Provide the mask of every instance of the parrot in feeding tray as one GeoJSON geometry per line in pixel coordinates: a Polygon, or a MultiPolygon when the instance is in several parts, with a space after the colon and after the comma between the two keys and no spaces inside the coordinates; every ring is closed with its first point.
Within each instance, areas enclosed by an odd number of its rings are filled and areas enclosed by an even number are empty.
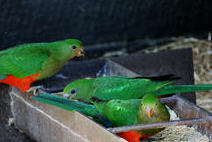
{"type": "Polygon", "coordinates": [[[142,98],[145,94],[149,93],[153,93],[157,96],[160,96],[166,94],[170,94],[190,92],[209,90],[212,90],[212,84],[200,85],[170,85],[170,84],[175,82],[180,77],[176,77],[172,75],[165,75],[167,76],[155,77],[131,77],[117,76],[109,77],[87,78],[74,81],[70,83],[64,88],[63,93],[63,97],[65,97],[71,99],[75,99],[86,102],[91,102],[91,97],[96,97],[100,99],[105,101],[115,99],[125,100],[142,98]]]}
{"type": "MultiPolygon", "coordinates": [[[[62,99],[58,99],[54,96],[50,96],[43,94],[38,95],[40,96],[34,96],[33,99],[39,101],[43,103],[54,105],[65,109],[69,107],[71,110],[75,110],[85,114],[92,117],[95,111],[95,114],[102,114],[100,115],[111,123],[113,127],[119,126],[123,126],[139,124],[144,124],[157,122],[168,121],[170,120],[170,115],[168,110],[165,105],[162,104],[159,99],[155,95],[150,93],[151,94],[146,94],[142,99],[138,99],[120,100],[116,99],[107,101],[102,100],[96,97],[92,97],[91,100],[94,105],[89,105],[80,101],[76,106],[72,103],[64,103],[72,100],[65,99],[66,101],[64,102],[60,100],[62,99]],[[78,105],[80,104],[81,106],[78,105]]],[[[118,133],[118,135],[127,140],[130,142],[140,142],[141,137],[142,138],[146,138],[155,134],[163,130],[165,128],[159,128],[155,129],[146,129],[138,131],[132,131],[128,132],[118,133]]]]}
{"type": "Polygon", "coordinates": [[[35,82],[35,81],[47,78],[53,75],[59,71],[68,60],[76,56],[80,56],[84,55],[84,50],[82,49],[82,45],[81,41],[74,39],[67,39],[65,40],[46,43],[35,43],[19,45],[5,50],[0,51],[0,83],[8,84],[14,86],[18,88],[24,92],[29,91],[31,83],[35,82]]]}
{"type": "MultiPolygon", "coordinates": [[[[161,103],[160,99],[152,93],[149,93],[144,95],[142,99],[138,99],[120,100],[116,99],[107,101],[102,100],[96,97],[92,97],[91,100],[92,102],[100,113],[103,116],[111,122],[113,126],[123,126],[139,124],[145,124],[157,122],[169,121],[170,119],[170,115],[168,110],[165,105],[161,103]]],[[[159,128],[155,129],[146,129],[138,131],[132,131],[128,132],[118,133],[118,135],[125,139],[129,142],[140,142],[140,139],[149,137],[163,130],[165,128],[159,128]]]]}

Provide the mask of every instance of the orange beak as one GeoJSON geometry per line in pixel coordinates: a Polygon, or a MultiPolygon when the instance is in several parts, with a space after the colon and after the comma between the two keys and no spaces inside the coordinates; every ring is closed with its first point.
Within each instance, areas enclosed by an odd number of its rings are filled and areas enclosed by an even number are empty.
{"type": "Polygon", "coordinates": [[[151,118],[151,111],[148,111],[147,114],[148,117],[151,118]]]}
{"type": "Polygon", "coordinates": [[[153,109],[152,108],[148,106],[147,108],[146,106],[146,113],[149,118],[151,118],[153,111],[153,109]]]}
{"type": "Polygon", "coordinates": [[[77,56],[76,54],[77,57],[84,56],[85,52],[82,48],[77,52],[77,56]]]}

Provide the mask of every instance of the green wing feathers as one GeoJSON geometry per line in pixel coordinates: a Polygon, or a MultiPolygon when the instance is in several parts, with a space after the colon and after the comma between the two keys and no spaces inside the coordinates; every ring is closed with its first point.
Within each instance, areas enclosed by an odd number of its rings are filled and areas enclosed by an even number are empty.
{"type": "Polygon", "coordinates": [[[36,73],[40,71],[42,67],[42,65],[48,57],[48,52],[45,51],[38,47],[43,45],[41,44],[34,44],[30,45],[26,44],[27,45],[21,45],[16,48],[13,48],[6,50],[0,52],[0,75],[12,75],[18,78],[22,78],[36,73]]]}
{"type": "Polygon", "coordinates": [[[6,78],[8,76],[4,75],[1,75],[0,73],[0,80],[2,80],[6,78]]]}
{"type": "Polygon", "coordinates": [[[100,99],[107,100],[116,99],[120,99],[124,100],[131,99],[142,98],[146,93],[150,93],[155,91],[163,87],[176,81],[179,78],[172,75],[165,75],[167,76],[155,77],[119,77],[121,76],[115,77],[107,77],[99,78],[95,79],[96,84],[97,88],[93,97],[96,97],[100,99]]]}
{"type": "Polygon", "coordinates": [[[93,97],[92,99],[92,103],[94,103],[99,112],[107,119],[111,121],[114,126],[118,126],[131,125],[135,124],[137,119],[137,115],[139,107],[140,101],[139,99],[121,100],[116,99],[108,101],[106,101],[93,97]]]}

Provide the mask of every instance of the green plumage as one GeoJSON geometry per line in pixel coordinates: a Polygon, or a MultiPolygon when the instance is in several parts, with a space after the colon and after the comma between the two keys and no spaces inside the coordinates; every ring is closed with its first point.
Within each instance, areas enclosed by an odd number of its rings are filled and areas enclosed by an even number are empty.
{"type": "Polygon", "coordinates": [[[203,91],[212,90],[212,84],[198,84],[196,85],[168,85],[163,87],[155,92],[155,93],[157,96],[169,94],[180,93],[192,92],[199,91],[203,91]]]}
{"type": "Polygon", "coordinates": [[[80,51],[81,47],[81,42],[78,40],[72,39],[69,39],[65,40],[47,43],[35,43],[19,45],[2,51],[0,51],[0,75],[3,76],[11,75],[20,78],[26,77],[36,73],[40,73],[38,79],[41,79],[49,77],[56,73],[65,63],[68,59],[75,57],[78,52],[80,51]],[[76,46],[76,49],[72,49],[72,46],[76,46]]]}
{"type": "Polygon", "coordinates": [[[42,93],[38,96],[34,96],[33,99],[40,102],[53,105],[61,108],[67,110],[71,111],[75,110],[84,114],[88,116],[94,117],[98,115],[96,114],[99,114],[94,105],[91,105],[76,101],[72,100],[70,100],[60,97],[49,94],[44,94],[42,93]]]}
{"type": "Polygon", "coordinates": [[[0,80],[2,80],[6,78],[8,76],[4,75],[0,75],[0,80]]]}
{"type": "MultiPolygon", "coordinates": [[[[149,123],[167,121],[170,119],[170,115],[167,109],[154,94],[148,94],[144,96],[142,100],[141,99],[119,100],[114,100],[106,101],[100,100],[97,98],[91,98],[92,103],[96,106],[86,104],[81,102],[77,102],[72,100],[64,99],[63,98],[50,95],[46,94],[40,94],[42,95],[33,97],[33,99],[41,102],[57,106],[58,107],[68,110],[75,110],[92,117],[97,116],[104,116],[100,118],[105,118],[111,122],[113,126],[114,127],[118,126],[122,126],[138,124],[145,124],[149,123]],[[151,116],[148,116],[148,111],[150,111],[151,109],[151,116]]],[[[146,130],[144,130],[138,131],[144,134],[152,135],[164,129],[150,129],[146,130]]],[[[97,120],[100,120],[99,117],[98,118],[97,120]]],[[[101,120],[105,120],[106,119],[101,119],[101,120]]]]}
{"type": "Polygon", "coordinates": [[[74,81],[67,85],[64,89],[63,93],[65,97],[69,98],[78,99],[82,101],[89,102],[92,97],[96,97],[103,100],[121,99],[122,100],[135,99],[142,98],[145,94],[149,93],[153,93],[158,96],[162,95],[178,93],[191,92],[197,91],[212,90],[212,86],[211,84],[205,85],[169,85],[174,82],[175,82],[177,78],[169,75],[167,76],[149,78],[135,77],[137,78],[123,77],[102,77],[90,79],[82,79],[74,81]],[[72,90],[77,90],[73,92],[72,90]]]}
{"type": "Polygon", "coordinates": [[[82,100],[86,102],[90,102],[90,98],[93,97],[97,97],[100,99],[104,100],[119,99],[123,100],[132,99],[142,98],[143,95],[157,90],[168,84],[172,83],[176,78],[170,79],[171,80],[158,81],[153,81],[158,79],[151,78],[153,79],[138,77],[140,78],[133,78],[121,76],[116,76],[118,77],[102,77],[91,79],[82,79],[74,81],[69,84],[65,87],[63,92],[66,96],[70,95],[70,98],[78,99],[82,100]],[[74,89],[78,90],[73,94],[70,92],[74,89]]]}
{"type": "MultiPolygon", "coordinates": [[[[95,105],[100,113],[114,125],[112,126],[123,126],[139,124],[143,124],[152,123],[156,122],[169,121],[170,117],[170,115],[167,109],[154,94],[147,94],[141,99],[120,100],[115,100],[105,101],[107,102],[102,101],[97,98],[93,98],[91,99],[92,101],[95,105]],[[147,109],[151,110],[151,115],[149,118],[148,114],[147,109]]],[[[158,132],[159,132],[164,129],[146,129],[148,130],[144,130],[138,131],[145,135],[153,135],[158,132]]]]}
{"type": "Polygon", "coordinates": [[[137,123],[137,116],[139,108],[139,106],[141,102],[141,100],[137,99],[123,100],[119,100],[115,99],[117,100],[112,100],[105,102],[93,102],[101,114],[104,116],[113,123],[114,126],[123,126],[132,125],[137,123]]]}
{"type": "Polygon", "coordinates": [[[101,115],[94,105],[88,104],[85,103],[72,100],[66,99],[62,97],[55,96],[50,94],[45,94],[41,93],[40,95],[36,96],[33,97],[33,99],[42,103],[49,104],[66,110],[71,111],[77,111],[83,114],[93,118],[93,119],[102,124],[106,126],[107,127],[111,127],[112,124],[106,119],[101,115]]]}

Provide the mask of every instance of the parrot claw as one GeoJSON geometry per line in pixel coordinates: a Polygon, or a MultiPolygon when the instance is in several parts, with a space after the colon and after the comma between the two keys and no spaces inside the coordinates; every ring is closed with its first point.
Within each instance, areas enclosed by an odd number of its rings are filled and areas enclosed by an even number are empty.
{"type": "Polygon", "coordinates": [[[27,89],[28,94],[30,92],[32,92],[34,96],[38,96],[40,93],[41,92],[45,92],[40,89],[44,88],[41,86],[33,86],[35,87],[31,87],[28,91],[27,89]]]}

